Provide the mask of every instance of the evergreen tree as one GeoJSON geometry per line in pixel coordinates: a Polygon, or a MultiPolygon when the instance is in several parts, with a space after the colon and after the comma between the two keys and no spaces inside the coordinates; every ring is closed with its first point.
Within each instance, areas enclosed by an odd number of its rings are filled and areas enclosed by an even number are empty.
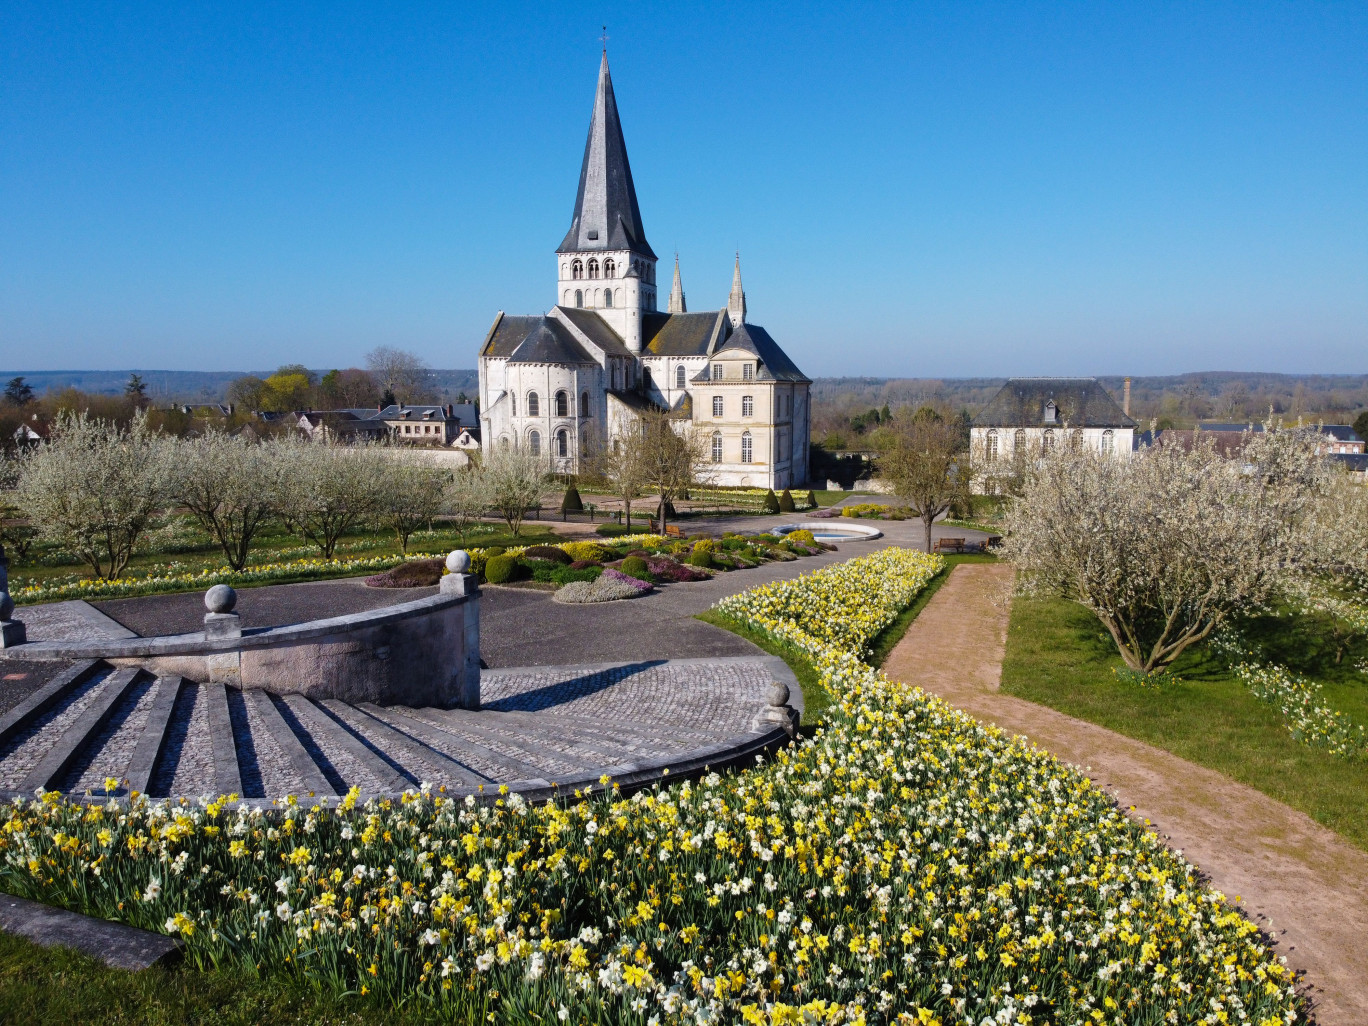
{"type": "Polygon", "coordinates": [[[786,513],[794,512],[796,508],[791,492],[786,488],[779,497],[778,503],[779,511],[786,513]]]}
{"type": "Polygon", "coordinates": [[[576,485],[572,482],[567,488],[561,503],[561,512],[565,513],[578,512],[582,512],[584,508],[581,498],[577,490],[576,485]]]}
{"type": "Polygon", "coordinates": [[[147,385],[138,373],[132,373],[125,387],[125,396],[132,401],[136,407],[141,408],[147,405],[147,385]]]}
{"type": "Polygon", "coordinates": [[[11,379],[6,385],[4,391],[4,399],[15,406],[22,407],[34,401],[35,397],[33,389],[21,375],[11,379]]]}
{"type": "Polygon", "coordinates": [[[770,488],[764,500],[764,512],[769,513],[777,513],[781,512],[779,500],[774,491],[770,488]]]}

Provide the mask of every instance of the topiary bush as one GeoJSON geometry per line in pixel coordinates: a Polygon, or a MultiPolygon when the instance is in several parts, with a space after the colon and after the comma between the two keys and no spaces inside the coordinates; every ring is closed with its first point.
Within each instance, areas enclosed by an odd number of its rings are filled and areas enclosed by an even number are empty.
{"type": "Polygon", "coordinates": [[[523,554],[526,558],[543,559],[559,564],[567,565],[574,561],[574,557],[559,547],[546,545],[535,545],[527,548],[523,554]]]}
{"type": "Polygon", "coordinates": [[[505,554],[501,554],[487,560],[485,566],[485,580],[491,584],[501,584],[514,580],[520,569],[517,557],[505,554]]]}
{"type": "Polygon", "coordinates": [[[802,529],[789,533],[787,537],[789,541],[809,546],[814,546],[817,544],[813,532],[807,529],[802,529]]]}
{"type": "Polygon", "coordinates": [[[575,485],[572,482],[567,488],[562,500],[560,507],[562,513],[582,512],[584,508],[583,503],[575,485]]]}
{"type": "Polygon", "coordinates": [[[769,489],[765,497],[763,509],[767,513],[777,513],[781,512],[778,498],[773,490],[769,489]]]}
{"type": "Polygon", "coordinates": [[[572,541],[562,543],[559,547],[577,561],[587,561],[602,562],[607,554],[607,549],[599,543],[590,541],[572,541]]]}
{"type": "Polygon", "coordinates": [[[788,513],[796,511],[796,507],[791,493],[789,489],[785,488],[779,497],[778,504],[780,512],[788,513]]]}
{"type": "Polygon", "coordinates": [[[818,505],[814,490],[807,493],[806,504],[808,508],[814,508],[818,505]]]}
{"type": "Polygon", "coordinates": [[[696,547],[694,551],[688,556],[688,563],[693,566],[707,569],[711,569],[716,565],[714,560],[712,551],[709,549],[700,550],[696,547]]]}
{"type": "Polygon", "coordinates": [[[620,572],[627,576],[642,580],[650,580],[650,572],[646,559],[638,555],[630,555],[624,559],[620,565],[620,572]]]}
{"type": "Polygon", "coordinates": [[[482,554],[486,560],[492,559],[496,557],[504,555],[507,550],[501,546],[492,546],[485,549],[482,554]]]}

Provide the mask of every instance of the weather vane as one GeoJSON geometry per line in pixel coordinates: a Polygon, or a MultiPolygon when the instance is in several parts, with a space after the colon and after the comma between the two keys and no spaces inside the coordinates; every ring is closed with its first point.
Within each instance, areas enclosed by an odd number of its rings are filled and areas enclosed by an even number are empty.
{"type": "Polygon", "coordinates": [[[603,34],[600,38],[603,45],[603,51],[606,55],[606,45],[610,37],[608,35],[606,29],[606,24],[603,27],[603,34]]]}

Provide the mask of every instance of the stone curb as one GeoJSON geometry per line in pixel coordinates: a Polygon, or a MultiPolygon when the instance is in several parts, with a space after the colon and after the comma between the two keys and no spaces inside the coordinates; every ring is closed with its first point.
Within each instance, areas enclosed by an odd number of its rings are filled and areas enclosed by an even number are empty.
{"type": "Polygon", "coordinates": [[[7,894],[0,894],[0,931],[23,937],[42,947],[66,947],[97,959],[112,968],[135,971],[172,961],[181,954],[181,943],[172,938],[115,922],[104,920],[7,894]]]}

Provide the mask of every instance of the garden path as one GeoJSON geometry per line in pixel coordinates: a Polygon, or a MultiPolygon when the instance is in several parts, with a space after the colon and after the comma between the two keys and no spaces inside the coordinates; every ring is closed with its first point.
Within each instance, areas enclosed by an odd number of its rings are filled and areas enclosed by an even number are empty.
{"type": "Polygon", "coordinates": [[[890,677],[919,685],[983,721],[1024,736],[1067,762],[1086,767],[1090,777],[1210,877],[1212,885],[1228,896],[1237,896],[1244,911],[1274,936],[1289,965],[1305,972],[1318,1021],[1326,1026],[1368,1023],[1368,854],[1308,817],[1249,787],[1149,745],[999,691],[1014,571],[1008,564],[959,565],[914,622],[883,667],[890,677]]]}

